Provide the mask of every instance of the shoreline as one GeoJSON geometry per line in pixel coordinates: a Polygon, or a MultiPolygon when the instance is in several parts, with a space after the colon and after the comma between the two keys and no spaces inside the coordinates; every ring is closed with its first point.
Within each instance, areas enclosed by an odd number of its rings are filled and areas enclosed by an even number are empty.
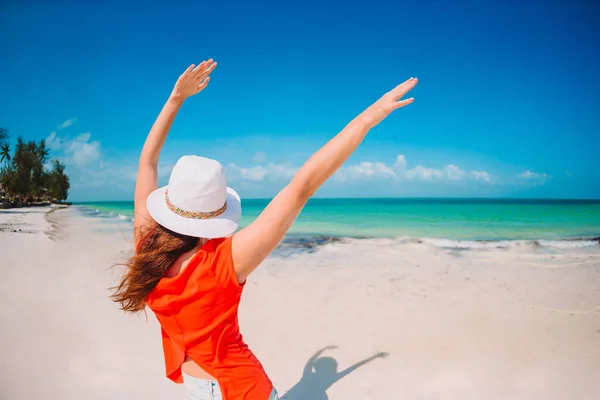
{"type": "MultiPolygon", "coordinates": [[[[519,250],[542,251],[552,251],[600,248],[600,231],[596,235],[568,237],[516,239],[505,238],[491,239],[465,239],[446,237],[418,237],[396,236],[353,236],[318,234],[320,233],[310,234],[293,232],[286,235],[273,254],[287,256],[296,252],[301,253],[311,253],[316,251],[321,247],[333,244],[350,244],[357,241],[363,241],[393,245],[406,245],[419,244],[431,247],[457,251],[482,250],[492,250],[509,251],[513,249],[519,250]]],[[[74,204],[73,209],[81,211],[83,215],[89,218],[117,223],[130,224],[132,218],[125,215],[99,211],[84,205],[74,204]]]]}
{"type": "Polygon", "coordinates": [[[53,218],[51,215],[59,210],[66,209],[70,206],[67,205],[56,205],[51,207],[52,209],[46,212],[44,216],[50,228],[46,233],[46,236],[51,240],[55,240],[59,232],[60,226],[59,221],[53,218]]]}
{"type": "Polygon", "coordinates": [[[16,207],[8,209],[0,209],[0,232],[23,234],[34,234],[42,232],[46,238],[51,239],[58,228],[58,222],[52,219],[51,215],[58,210],[65,209],[69,207],[65,205],[35,205],[37,206],[20,207],[16,207]],[[31,215],[43,215],[43,220],[39,218],[32,219],[28,217],[31,215]]]}
{"type": "MultiPolygon", "coordinates": [[[[561,206],[565,202],[559,199],[547,204],[545,200],[536,200],[535,204],[518,199],[498,199],[491,207],[489,201],[482,203],[482,199],[430,199],[424,204],[421,200],[405,202],[400,199],[371,199],[369,204],[360,204],[361,199],[315,199],[302,212],[283,241],[282,248],[310,249],[331,243],[360,240],[379,241],[391,240],[397,244],[408,243],[420,243],[431,246],[460,250],[464,249],[507,248],[527,246],[540,249],[553,248],[600,247],[600,201],[580,201],[570,200],[568,206],[561,206]]],[[[117,219],[126,223],[132,221],[134,203],[122,201],[75,204],[74,208],[89,216],[96,217],[106,220],[117,219]]],[[[249,224],[261,212],[267,201],[247,200],[240,228],[249,224]]]]}
{"type": "Polygon", "coordinates": [[[46,201],[44,202],[18,203],[0,202],[0,210],[8,210],[26,208],[44,207],[55,206],[63,206],[67,207],[73,204],[70,202],[65,202],[59,203],[46,201]]]}

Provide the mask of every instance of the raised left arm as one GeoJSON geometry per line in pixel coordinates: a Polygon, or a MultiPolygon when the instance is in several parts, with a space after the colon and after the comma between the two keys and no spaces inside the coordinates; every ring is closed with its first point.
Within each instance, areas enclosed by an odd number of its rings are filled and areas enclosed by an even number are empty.
{"type": "Polygon", "coordinates": [[[158,173],[157,169],[160,152],[177,113],[186,98],[198,93],[206,87],[210,79],[209,75],[218,64],[211,59],[202,63],[196,67],[192,63],[178,79],[172,92],[151,129],[144,144],[140,157],[134,199],[134,240],[137,245],[142,228],[150,226],[154,223],[146,208],[146,199],[151,192],[158,188],[158,173]]]}

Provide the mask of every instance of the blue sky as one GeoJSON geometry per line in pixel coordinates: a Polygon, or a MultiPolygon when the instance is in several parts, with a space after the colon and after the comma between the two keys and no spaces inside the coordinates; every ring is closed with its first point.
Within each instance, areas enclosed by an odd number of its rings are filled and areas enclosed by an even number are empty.
{"type": "Polygon", "coordinates": [[[55,157],[62,158],[72,179],[71,200],[128,200],[132,198],[138,155],[147,133],[179,74],[190,64],[212,57],[219,62],[208,89],[186,102],[174,124],[160,161],[161,184],[167,181],[170,168],[180,155],[197,154],[218,159],[227,169],[230,182],[245,198],[273,196],[286,183],[303,161],[381,94],[412,75],[420,79],[413,104],[400,110],[376,127],[340,172],[316,194],[321,197],[428,196],[555,197],[600,198],[597,153],[600,148],[598,113],[600,106],[600,47],[593,43],[600,35],[600,7],[596,1],[535,1],[531,0],[406,2],[400,1],[320,2],[143,2],[63,2],[2,2],[0,6],[0,125],[10,129],[13,143],[19,135],[27,139],[48,138],[55,157]]]}

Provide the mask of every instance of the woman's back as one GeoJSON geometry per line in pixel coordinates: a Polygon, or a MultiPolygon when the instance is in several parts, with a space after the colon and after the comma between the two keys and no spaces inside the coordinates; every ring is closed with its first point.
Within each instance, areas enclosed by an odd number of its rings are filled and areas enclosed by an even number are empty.
{"type": "MultiPolygon", "coordinates": [[[[147,305],[154,311],[162,327],[163,344],[168,377],[179,383],[183,382],[181,367],[188,356],[207,373],[218,380],[224,399],[264,400],[276,398],[277,394],[261,365],[242,340],[238,325],[238,308],[244,281],[278,245],[308,200],[323,183],[336,172],[359,145],[370,130],[395,110],[411,103],[414,99],[399,100],[418,83],[411,78],[385,94],[355,118],[339,133],[304,163],[291,180],[252,223],[238,231],[241,218],[241,201],[237,192],[228,186],[224,167],[217,160],[189,155],[181,157],[172,169],[168,185],[158,188],[158,162],[160,153],[171,125],[184,100],[207,88],[211,73],[217,64],[210,59],[197,66],[191,64],[178,79],[170,95],[149,133],[140,156],[134,201],[134,236],[138,251],[127,263],[128,268],[112,297],[126,312],[140,312],[147,305]],[[198,244],[200,238],[227,238],[209,240],[196,253],[184,268],[179,270],[182,255],[186,260],[198,244]]],[[[190,393],[205,396],[214,394],[212,382],[210,391],[198,384],[190,393]]]]}
{"type": "Polygon", "coordinates": [[[267,399],[273,387],[262,366],[243,341],[239,328],[237,314],[243,286],[238,283],[233,264],[230,238],[209,240],[196,253],[178,275],[162,278],[147,299],[147,303],[157,317],[161,325],[167,376],[175,382],[182,382],[181,366],[187,355],[205,371],[217,379],[225,398],[267,399]]]}

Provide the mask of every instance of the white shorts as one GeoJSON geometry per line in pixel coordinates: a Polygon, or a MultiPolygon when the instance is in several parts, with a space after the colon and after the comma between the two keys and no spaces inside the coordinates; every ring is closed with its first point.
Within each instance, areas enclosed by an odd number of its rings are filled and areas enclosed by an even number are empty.
{"type": "MultiPolygon", "coordinates": [[[[184,383],[188,391],[188,398],[191,400],[222,400],[220,388],[217,381],[194,377],[189,375],[182,371],[184,383]]],[[[268,400],[279,400],[278,394],[274,388],[268,400]]]]}

